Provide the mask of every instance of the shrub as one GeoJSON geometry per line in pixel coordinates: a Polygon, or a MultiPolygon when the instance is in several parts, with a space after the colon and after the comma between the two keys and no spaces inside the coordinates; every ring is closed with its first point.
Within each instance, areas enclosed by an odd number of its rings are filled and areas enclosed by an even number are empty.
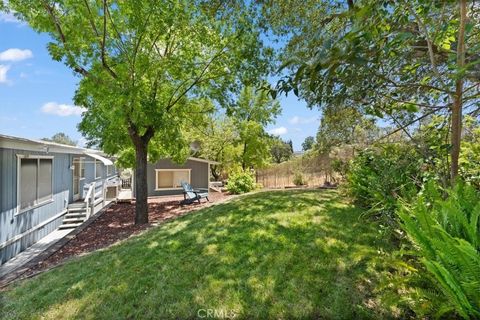
{"type": "Polygon", "coordinates": [[[342,179],[346,179],[345,178],[349,169],[349,161],[340,159],[333,159],[331,163],[332,170],[340,175],[342,179]]]}
{"type": "Polygon", "coordinates": [[[233,194],[240,194],[244,193],[249,192],[255,189],[256,185],[255,179],[253,175],[247,172],[239,171],[234,173],[230,174],[227,185],[227,191],[233,194]]]}
{"type": "Polygon", "coordinates": [[[366,211],[372,215],[386,217],[389,222],[394,223],[394,213],[397,206],[397,199],[400,197],[406,198],[415,196],[420,188],[422,181],[422,161],[413,148],[407,145],[397,145],[392,144],[372,149],[367,149],[363,151],[352,161],[347,174],[347,192],[355,201],[359,205],[370,210],[366,211]]]}
{"type": "Polygon", "coordinates": [[[300,172],[296,172],[293,179],[293,183],[297,186],[301,186],[306,184],[305,180],[303,176],[300,172]]]}
{"type": "Polygon", "coordinates": [[[416,246],[420,260],[428,273],[421,275],[436,286],[446,299],[437,299],[443,303],[437,309],[437,317],[458,315],[464,318],[480,318],[480,228],[479,224],[480,210],[480,194],[471,186],[459,182],[455,188],[447,191],[447,198],[443,199],[436,185],[428,184],[424,191],[412,205],[403,204],[398,213],[403,227],[409,238],[416,246]]]}

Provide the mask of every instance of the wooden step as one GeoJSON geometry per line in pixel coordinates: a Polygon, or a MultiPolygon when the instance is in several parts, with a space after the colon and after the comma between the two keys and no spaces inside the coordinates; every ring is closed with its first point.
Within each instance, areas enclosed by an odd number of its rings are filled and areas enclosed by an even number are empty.
{"type": "Polygon", "coordinates": [[[86,214],[87,210],[87,208],[82,208],[84,209],[67,209],[67,214],[75,214],[77,215],[82,214],[86,214]]]}
{"type": "Polygon", "coordinates": [[[72,203],[68,205],[68,208],[86,208],[86,203],[84,202],[78,202],[76,203],[72,203]]]}
{"type": "Polygon", "coordinates": [[[80,213],[82,212],[75,213],[77,212],[73,212],[71,213],[67,213],[65,216],[65,218],[85,218],[86,220],[86,213],[80,213]]]}
{"type": "Polygon", "coordinates": [[[67,224],[63,224],[59,226],[59,229],[70,229],[75,228],[81,225],[83,223],[71,223],[67,224]]]}
{"type": "Polygon", "coordinates": [[[83,218],[66,218],[68,217],[64,218],[63,223],[64,224],[78,223],[82,223],[87,219],[83,218]]]}

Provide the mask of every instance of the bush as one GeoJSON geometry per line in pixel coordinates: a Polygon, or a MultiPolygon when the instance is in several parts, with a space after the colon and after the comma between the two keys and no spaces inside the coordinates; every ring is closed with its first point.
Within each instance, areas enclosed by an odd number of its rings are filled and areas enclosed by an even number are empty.
{"type": "Polygon", "coordinates": [[[303,176],[300,172],[296,172],[293,179],[293,183],[297,186],[301,186],[306,184],[305,180],[303,176]]]}
{"type": "Polygon", "coordinates": [[[341,179],[345,179],[349,169],[350,164],[349,161],[340,159],[333,159],[331,163],[332,170],[336,173],[338,173],[341,177],[341,179]]]}
{"type": "Polygon", "coordinates": [[[363,151],[352,161],[347,174],[347,193],[355,200],[356,204],[368,209],[370,214],[387,218],[388,222],[394,223],[394,213],[397,206],[398,197],[411,198],[415,197],[422,183],[422,161],[417,153],[411,146],[390,144],[373,149],[367,149],[363,151]]]}
{"type": "Polygon", "coordinates": [[[441,301],[442,305],[436,307],[437,317],[447,316],[452,317],[455,313],[464,318],[480,318],[480,228],[479,224],[480,210],[480,195],[472,186],[459,183],[454,189],[447,190],[447,198],[443,199],[442,194],[438,190],[438,185],[428,184],[425,190],[412,205],[403,204],[398,214],[402,222],[402,226],[409,238],[416,246],[420,260],[428,274],[420,273],[425,279],[430,281],[444,295],[445,299],[435,299],[434,303],[441,301]]]}
{"type": "Polygon", "coordinates": [[[227,191],[233,194],[240,194],[244,193],[249,192],[255,189],[256,185],[255,179],[253,175],[247,172],[240,171],[230,174],[227,185],[227,191]]]}

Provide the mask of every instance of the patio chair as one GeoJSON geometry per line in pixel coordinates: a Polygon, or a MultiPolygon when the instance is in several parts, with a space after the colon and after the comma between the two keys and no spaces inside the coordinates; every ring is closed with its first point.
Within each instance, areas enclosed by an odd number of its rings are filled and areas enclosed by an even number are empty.
{"type": "Polygon", "coordinates": [[[202,203],[199,201],[203,198],[204,198],[208,201],[209,201],[208,196],[208,189],[193,189],[191,185],[185,182],[182,182],[181,185],[183,189],[184,198],[185,199],[181,201],[182,206],[184,204],[190,204],[194,202],[194,201],[198,201],[198,203],[202,203]]]}

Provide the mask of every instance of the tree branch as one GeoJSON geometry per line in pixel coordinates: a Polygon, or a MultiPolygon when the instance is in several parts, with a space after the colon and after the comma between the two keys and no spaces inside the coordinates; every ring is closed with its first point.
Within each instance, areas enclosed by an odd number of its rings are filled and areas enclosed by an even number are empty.
{"type": "MultiPolygon", "coordinates": [[[[67,45],[67,41],[64,33],[61,26],[60,22],[56,16],[54,12],[54,9],[45,1],[43,1],[43,4],[48,13],[52,20],[62,43],[66,51],[66,53],[70,58],[73,62],[74,61],[73,57],[68,52],[67,45]]],[[[86,77],[87,76],[89,76],[89,72],[84,68],[76,64],[72,66],[72,67],[74,71],[81,74],[86,77]]]]}
{"type": "Polygon", "coordinates": [[[406,5],[407,5],[410,12],[415,18],[419,26],[424,34],[426,42],[427,42],[428,52],[431,65],[434,72],[441,83],[445,88],[449,88],[448,87],[441,76],[436,64],[436,62],[434,54],[432,42],[430,38],[429,33],[427,28],[421,20],[417,13],[415,11],[410,5],[408,1],[406,1],[406,5]]]}
{"type": "Polygon", "coordinates": [[[92,18],[92,13],[89,5],[87,0],[84,0],[84,3],[87,9],[88,13],[88,19],[93,30],[95,35],[98,37],[100,37],[100,35],[95,25],[95,23],[93,19],[92,18]]]}
{"type": "Polygon", "coordinates": [[[180,90],[180,89],[188,80],[182,82],[174,91],[171,96],[167,105],[167,112],[184,96],[199,82],[206,72],[208,68],[213,62],[215,60],[223,54],[226,47],[226,44],[220,51],[215,54],[212,58],[204,67],[200,73],[194,80],[178,97],[174,99],[175,94],[180,90]]]}
{"type": "Polygon", "coordinates": [[[438,110],[432,110],[415,119],[400,127],[385,135],[377,140],[377,142],[382,140],[398,132],[403,130],[413,124],[435,113],[438,110]]]}
{"type": "Polygon", "coordinates": [[[117,74],[113,71],[109,65],[108,65],[106,57],[106,49],[105,49],[107,30],[107,0],[103,0],[103,32],[101,44],[101,56],[102,64],[103,66],[114,79],[118,78],[117,74]]]}

